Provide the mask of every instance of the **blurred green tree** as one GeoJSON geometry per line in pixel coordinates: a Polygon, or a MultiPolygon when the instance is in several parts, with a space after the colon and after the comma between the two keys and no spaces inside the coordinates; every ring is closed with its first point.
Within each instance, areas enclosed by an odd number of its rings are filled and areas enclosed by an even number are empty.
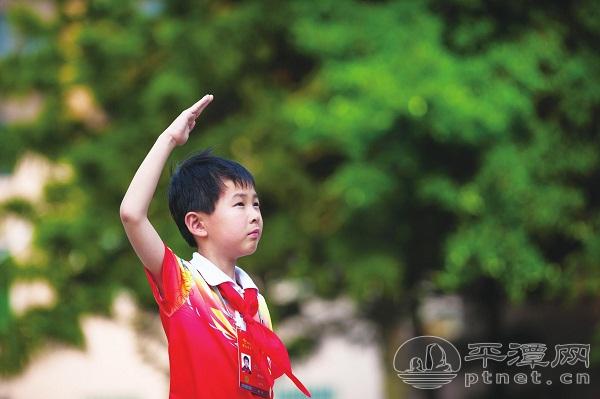
{"type": "MultiPolygon", "coordinates": [[[[138,263],[118,222],[118,206],[132,175],[162,128],[183,108],[208,91],[216,96],[189,143],[174,154],[174,160],[206,145],[247,165],[256,175],[266,227],[259,252],[242,262],[265,282],[291,277],[305,280],[313,294],[327,298],[349,293],[363,314],[378,326],[388,356],[393,355],[393,335],[399,320],[415,314],[424,280],[448,290],[468,290],[484,281],[494,281],[513,302],[535,295],[597,296],[599,291],[600,217],[598,114],[600,76],[597,46],[600,30],[597,3],[585,0],[566,8],[558,1],[525,7],[518,2],[411,1],[225,2],[102,1],[58,3],[56,18],[44,20],[26,6],[12,5],[8,15],[19,41],[0,64],[0,88],[11,96],[42,93],[44,108],[34,123],[0,125],[4,144],[0,150],[3,168],[10,167],[23,151],[32,150],[73,166],[73,179],[47,185],[45,206],[26,215],[36,226],[35,245],[47,255],[24,267],[10,264],[10,279],[45,276],[61,296],[56,307],[11,318],[2,334],[0,358],[2,372],[17,372],[45,338],[82,344],[77,318],[84,312],[108,313],[113,295],[124,286],[133,289],[144,306],[154,307],[143,273],[132,273],[138,263]]],[[[149,215],[168,244],[182,256],[189,252],[170,219],[165,198],[166,172],[149,215]]],[[[292,306],[273,309],[280,320],[298,309],[292,306]]]]}

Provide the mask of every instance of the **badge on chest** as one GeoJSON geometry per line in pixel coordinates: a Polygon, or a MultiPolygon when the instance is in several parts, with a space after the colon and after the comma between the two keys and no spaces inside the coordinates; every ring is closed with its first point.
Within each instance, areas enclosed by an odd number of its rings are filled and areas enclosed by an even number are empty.
{"type": "Polygon", "coordinates": [[[273,391],[265,374],[269,372],[267,363],[267,359],[261,358],[262,354],[258,352],[251,337],[246,330],[246,324],[238,312],[235,312],[235,318],[237,333],[238,348],[239,382],[240,388],[250,391],[254,395],[265,398],[272,398],[273,391]]]}

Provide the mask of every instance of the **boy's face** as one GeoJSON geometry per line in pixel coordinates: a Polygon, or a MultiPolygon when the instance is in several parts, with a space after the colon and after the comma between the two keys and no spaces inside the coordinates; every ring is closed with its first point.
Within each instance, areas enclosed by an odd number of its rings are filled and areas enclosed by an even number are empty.
{"type": "Polygon", "coordinates": [[[236,186],[229,179],[224,182],[226,188],[215,205],[214,213],[205,217],[205,225],[207,233],[207,239],[221,252],[232,258],[237,258],[251,254],[255,252],[262,233],[263,225],[257,193],[253,187],[244,188],[236,186]]]}

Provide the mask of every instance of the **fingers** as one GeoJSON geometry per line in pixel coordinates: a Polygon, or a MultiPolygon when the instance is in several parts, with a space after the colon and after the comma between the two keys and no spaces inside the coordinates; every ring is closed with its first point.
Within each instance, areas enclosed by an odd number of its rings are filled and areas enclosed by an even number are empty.
{"type": "Polygon", "coordinates": [[[189,108],[196,117],[200,114],[213,99],[213,95],[208,94],[204,96],[197,102],[189,108]]]}

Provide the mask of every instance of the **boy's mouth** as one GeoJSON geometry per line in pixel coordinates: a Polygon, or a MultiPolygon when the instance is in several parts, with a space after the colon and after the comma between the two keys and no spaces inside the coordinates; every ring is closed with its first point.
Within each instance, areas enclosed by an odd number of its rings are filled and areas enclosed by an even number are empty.
{"type": "Polygon", "coordinates": [[[260,234],[260,229],[257,228],[257,229],[252,230],[248,235],[255,238],[259,236],[260,234]]]}

